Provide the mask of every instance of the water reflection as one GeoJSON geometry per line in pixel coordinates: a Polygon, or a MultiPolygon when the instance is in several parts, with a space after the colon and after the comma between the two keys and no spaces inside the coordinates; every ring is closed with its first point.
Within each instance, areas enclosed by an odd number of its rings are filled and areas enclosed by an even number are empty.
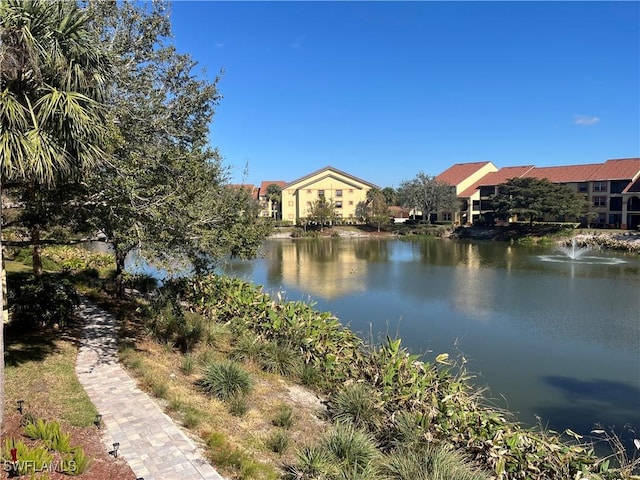
{"type": "Polygon", "coordinates": [[[356,331],[376,339],[387,333],[401,335],[404,344],[414,352],[455,352],[456,344],[470,361],[470,368],[480,374],[478,382],[489,386],[494,399],[504,398],[502,405],[514,410],[526,424],[533,424],[538,414],[554,429],[562,430],[572,424],[591,429],[593,422],[612,424],[639,422],[638,416],[628,409],[631,402],[639,403],[640,379],[640,257],[592,252],[587,254],[600,260],[578,263],[545,261],[546,256],[557,254],[552,248],[511,245],[495,242],[469,242],[428,239],[415,241],[351,239],[272,240],[264,245],[264,258],[250,263],[250,271],[236,273],[265,286],[267,291],[284,290],[289,299],[311,298],[317,302],[317,308],[330,311],[356,331]],[[607,391],[611,392],[610,401],[605,404],[601,400],[607,391]]]}
{"type": "Polygon", "coordinates": [[[365,280],[369,261],[358,254],[359,250],[355,248],[346,248],[345,244],[339,241],[319,239],[317,240],[283,244],[278,256],[281,268],[281,280],[286,285],[293,285],[297,288],[308,292],[314,297],[329,299],[340,297],[364,290],[365,280]]]}

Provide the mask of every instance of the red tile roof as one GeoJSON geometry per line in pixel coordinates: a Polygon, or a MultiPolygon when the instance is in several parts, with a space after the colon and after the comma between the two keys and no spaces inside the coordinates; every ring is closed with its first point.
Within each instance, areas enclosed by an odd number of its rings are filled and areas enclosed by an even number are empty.
{"type": "Polygon", "coordinates": [[[589,179],[590,181],[615,180],[625,180],[627,179],[634,180],[640,176],[640,158],[627,158],[625,159],[615,159],[607,160],[589,179]]]}
{"type": "Polygon", "coordinates": [[[603,165],[601,164],[584,164],[582,165],[559,166],[549,167],[535,167],[522,176],[527,177],[544,178],[554,183],[562,183],[585,182],[603,165]]]}
{"type": "Polygon", "coordinates": [[[504,167],[497,171],[488,173],[479,180],[458,195],[459,198],[471,197],[480,186],[488,186],[500,184],[511,178],[519,177],[523,176],[534,167],[532,166],[516,166],[514,167],[504,167]]]}
{"type": "Polygon", "coordinates": [[[461,182],[485,166],[492,162],[487,161],[477,162],[455,164],[443,172],[436,176],[436,180],[438,180],[449,184],[453,186],[457,186],[461,182]]]}
{"type": "Polygon", "coordinates": [[[517,178],[525,176],[535,166],[530,165],[526,166],[504,167],[495,172],[488,173],[479,181],[478,186],[485,186],[498,185],[503,183],[507,180],[513,178],[517,178]]]}
{"type": "Polygon", "coordinates": [[[287,182],[278,180],[276,181],[262,181],[259,190],[261,195],[266,195],[269,185],[275,184],[276,185],[281,189],[285,186],[287,182]]]}
{"type": "Polygon", "coordinates": [[[235,189],[243,189],[249,192],[252,198],[256,199],[257,201],[258,197],[258,193],[259,191],[257,187],[251,184],[230,184],[229,187],[235,189]]]}

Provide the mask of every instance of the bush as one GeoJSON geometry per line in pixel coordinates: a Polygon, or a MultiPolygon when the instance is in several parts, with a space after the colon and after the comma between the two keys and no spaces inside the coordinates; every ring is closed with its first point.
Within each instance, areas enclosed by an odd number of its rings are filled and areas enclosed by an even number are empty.
{"type": "Polygon", "coordinates": [[[382,422],[382,418],[381,411],[378,407],[378,401],[375,394],[372,390],[362,383],[354,383],[346,386],[333,395],[329,404],[329,413],[335,421],[350,422],[357,427],[373,431],[377,430],[382,422]]]}
{"type": "Polygon", "coordinates": [[[10,285],[8,299],[12,323],[21,327],[29,329],[45,327],[50,327],[54,325],[64,326],[70,321],[75,309],[80,302],[78,295],[74,287],[68,281],[47,276],[43,276],[36,279],[29,279],[17,285],[10,285]]]}
{"type": "Polygon", "coordinates": [[[293,410],[291,406],[286,404],[280,404],[275,416],[272,422],[273,425],[284,429],[288,429],[292,427],[295,420],[293,414],[293,410]]]}
{"type": "Polygon", "coordinates": [[[136,290],[142,293],[148,293],[154,291],[158,286],[158,280],[150,275],[141,273],[133,274],[124,272],[123,277],[123,283],[125,287],[131,288],[136,290]]]}
{"type": "Polygon", "coordinates": [[[240,393],[231,397],[226,401],[229,412],[234,416],[238,417],[242,417],[247,412],[249,407],[246,398],[244,394],[240,393]]]}
{"type": "Polygon", "coordinates": [[[221,400],[227,400],[238,394],[248,394],[254,385],[248,372],[243,369],[235,362],[212,362],[204,368],[204,377],[202,381],[202,385],[206,392],[216,397],[221,400]]]}
{"type": "Polygon", "coordinates": [[[274,453],[283,454],[287,449],[289,445],[290,440],[286,430],[278,429],[271,434],[268,438],[266,443],[268,448],[274,453]]]}
{"type": "Polygon", "coordinates": [[[415,450],[401,449],[389,455],[384,463],[383,469],[390,478],[401,480],[435,479],[448,480],[489,480],[489,475],[472,467],[463,455],[447,447],[441,446],[431,446],[415,450]]]}

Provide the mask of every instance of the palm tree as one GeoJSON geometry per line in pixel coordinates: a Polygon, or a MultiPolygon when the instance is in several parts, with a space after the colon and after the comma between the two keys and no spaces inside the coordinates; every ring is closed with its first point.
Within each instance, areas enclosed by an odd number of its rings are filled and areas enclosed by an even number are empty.
{"type": "Polygon", "coordinates": [[[276,184],[269,184],[267,188],[267,196],[268,200],[271,204],[270,212],[273,217],[275,211],[275,219],[278,220],[279,214],[279,208],[281,196],[281,188],[276,184]]]}
{"type": "MultiPolygon", "coordinates": [[[[50,188],[63,181],[79,180],[87,168],[106,157],[101,145],[105,142],[107,130],[105,99],[110,68],[107,56],[103,54],[89,27],[89,16],[73,2],[50,2],[46,0],[0,0],[0,193],[3,183],[17,184],[28,192],[26,198],[36,198],[39,191],[50,188]]],[[[4,404],[4,369],[2,328],[0,328],[0,427],[3,421],[2,408],[4,404]]],[[[39,275],[39,226],[35,222],[30,233],[34,244],[34,273],[39,275]]],[[[0,230],[0,264],[2,260],[1,237],[0,230]]],[[[0,288],[0,304],[3,299],[0,288]]]]}

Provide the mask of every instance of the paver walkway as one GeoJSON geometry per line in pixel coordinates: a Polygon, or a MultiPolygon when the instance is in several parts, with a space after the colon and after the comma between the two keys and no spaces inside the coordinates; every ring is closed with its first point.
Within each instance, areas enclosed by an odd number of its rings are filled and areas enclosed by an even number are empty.
{"type": "Polygon", "coordinates": [[[85,322],[83,337],[77,359],[76,372],[81,383],[102,417],[105,428],[103,439],[109,451],[113,450],[113,442],[119,442],[118,455],[124,458],[137,476],[146,480],[224,480],[205,459],[195,444],[161,409],[149,396],[136,387],[135,382],[117,362],[116,322],[114,317],[83,300],[79,311],[85,322]]]}

